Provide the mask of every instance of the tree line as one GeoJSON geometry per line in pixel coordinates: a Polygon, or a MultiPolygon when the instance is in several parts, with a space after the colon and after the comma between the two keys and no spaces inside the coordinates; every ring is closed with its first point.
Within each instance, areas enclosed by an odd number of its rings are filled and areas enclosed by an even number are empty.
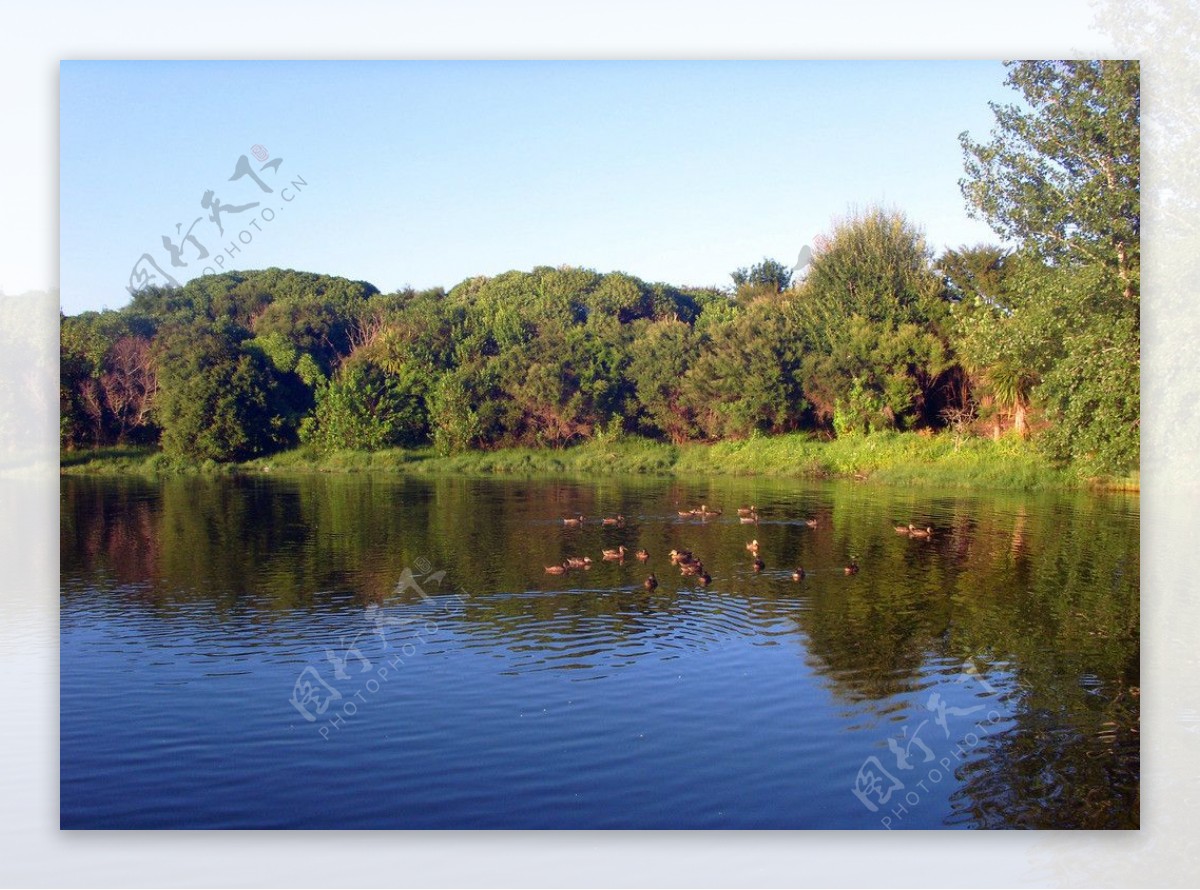
{"type": "Polygon", "coordinates": [[[189,461],[239,461],[305,443],[321,451],[434,445],[442,453],[514,445],[559,447],[598,436],[634,434],[681,443],[807,430],[831,437],[913,429],[1033,436],[1053,459],[1102,473],[1129,470],[1138,460],[1140,329],[1139,80],[1136,62],[1010,63],[1008,83],[1021,93],[1021,105],[993,106],[997,126],[986,143],[961,136],[966,170],[961,186],[970,212],[989,222],[1007,244],[967,246],[932,254],[919,227],[900,211],[873,207],[836,222],[817,243],[803,279],[771,258],[733,272],[731,288],[688,288],[571,266],[466,279],[454,287],[384,294],[367,282],[279,269],[201,277],[179,288],[146,288],[121,309],[61,319],[61,440],[65,449],[129,443],[158,444],[167,455],[189,461]]]}

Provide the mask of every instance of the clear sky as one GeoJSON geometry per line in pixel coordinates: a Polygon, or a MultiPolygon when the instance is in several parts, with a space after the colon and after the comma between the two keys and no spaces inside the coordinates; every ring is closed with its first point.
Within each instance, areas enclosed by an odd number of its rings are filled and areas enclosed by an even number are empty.
{"type": "Polygon", "coordinates": [[[997,240],[986,225],[968,218],[957,182],[962,175],[961,130],[982,138],[993,126],[988,100],[1012,101],[1000,62],[463,62],[64,62],[61,71],[61,300],[67,313],[124,305],[133,267],[144,253],[181,283],[223,258],[226,269],[287,267],[364,279],[382,288],[451,286],[470,276],[560,263],[628,272],[648,280],[695,285],[729,285],[729,271],[769,256],[792,264],[801,247],[849,211],[878,202],[899,209],[926,230],[931,248],[997,240]],[[201,201],[210,189],[222,205],[222,236],[201,201]],[[271,194],[246,176],[230,181],[243,154],[271,194]],[[169,235],[187,266],[173,266],[162,236],[169,235]]]}

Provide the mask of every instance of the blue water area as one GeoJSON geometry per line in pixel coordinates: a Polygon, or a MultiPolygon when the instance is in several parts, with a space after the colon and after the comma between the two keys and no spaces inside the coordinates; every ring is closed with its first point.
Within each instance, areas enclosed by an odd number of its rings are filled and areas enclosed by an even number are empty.
{"type": "Polygon", "coordinates": [[[66,828],[1135,828],[1139,825],[1138,666],[1138,502],[1135,496],[1021,495],[752,480],[563,482],[355,476],[272,479],[62,480],[61,825],[66,828]],[[670,550],[691,550],[712,580],[706,587],[672,563],[670,550]],[[592,565],[549,575],[544,568],[587,556],[592,565]],[[934,530],[926,539],[896,531],[909,523],[934,530]],[[736,508],[753,504],[757,521],[741,521],[736,508]],[[703,502],[715,515],[679,516],[703,502]],[[624,544],[624,561],[601,555],[624,544]]]}

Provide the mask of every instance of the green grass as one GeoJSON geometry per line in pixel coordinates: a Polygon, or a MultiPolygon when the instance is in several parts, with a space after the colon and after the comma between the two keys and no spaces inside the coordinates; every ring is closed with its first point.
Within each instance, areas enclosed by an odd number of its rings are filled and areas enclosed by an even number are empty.
{"type": "Polygon", "coordinates": [[[757,476],[801,478],[853,478],[882,484],[1034,490],[1051,488],[1094,487],[1132,491],[1139,490],[1139,474],[1107,479],[1086,478],[1070,468],[1054,468],[1031,443],[1012,437],[988,439],[955,438],[952,434],[882,433],[827,442],[803,433],[719,443],[676,446],[634,437],[595,440],[567,449],[514,448],[439,456],[430,448],[322,454],[305,447],[236,465],[181,464],[149,449],[107,449],[63,454],[63,473],[105,474],[344,473],[390,473],[524,476],[757,476]]]}
{"type": "Polygon", "coordinates": [[[115,446],[89,450],[67,451],[60,452],[60,467],[62,472],[70,474],[111,475],[145,472],[148,461],[157,454],[157,449],[150,447],[115,446]]]}
{"type": "Polygon", "coordinates": [[[60,456],[60,472],[65,475],[96,475],[107,476],[130,475],[233,475],[241,470],[238,464],[221,464],[211,460],[198,463],[172,458],[153,447],[141,446],[113,446],[97,449],[62,452],[60,456]]]}
{"type": "Polygon", "coordinates": [[[401,472],[418,474],[509,475],[522,476],[654,474],[670,475],[679,451],[672,446],[641,439],[624,439],[617,442],[593,441],[573,448],[559,449],[512,448],[487,451],[472,451],[450,456],[438,456],[432,448],[383,450],[375,452],[339,452],[323,455],[311,449],[301,448],[242,464],[243,469],[261,472],[401,472]]]}
{"type": "Polygon", "coordinates": [[[963,486],[1030,490],[1071,486],[1081,482],[1068,471],[1056,469],[1028,443],[1015,439],[963,439],[957,442],[952,435],[926,436],[915,434],[888,433],[823,441],[800,435],[750,439],[743,442],[720,443],[701,450],[686,449],[677,468],[682,472],[706,471],[726,475],[764,475],[818,478],[852,478],[893,485],[963,486]]]}

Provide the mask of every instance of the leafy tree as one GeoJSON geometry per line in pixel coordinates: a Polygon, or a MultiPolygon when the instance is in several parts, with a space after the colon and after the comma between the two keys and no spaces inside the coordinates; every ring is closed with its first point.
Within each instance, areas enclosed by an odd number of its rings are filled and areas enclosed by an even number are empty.
{"type": "Polygon", "coordinates": [[[242,460],[271,452],[288,443],[277,399],[277,378],[261,351],[242,349],[246,332],[226,324],[214,327],[192,325],[171,329],[157,343],[160,388],[156,412],[162,429],[161,444],[165,454],[186,459],[222,461],[242,460]]]}
{"type": "Polygon", "coordinates": [[[590,325],[608,333],[613,336],[619,336],[620,327],[640,318],[653,317],[655,307],[651,290],[643,281],[624,273],[612,273],[602,277],[597,286],[587,294],[586,302],[590,325]]]}
{"type": "Polygon", "coordinates": [[[1136,300],[1139,290],[1140,254],[1140,74],[1138,61],[1095,61],[1035,61],[1010,63],[1007,84],[1020,92],[1024,105],[990,103],[997,123],[989,143],[975,143],[965,131],[960,137],[966,160],[966,177],[961,184],[970,209],[1000,234],[1053,263],[1098,264],[1114,273],[1126,300],[1136,300]]]}
{"type": "Polygon", "coordinates": [[[1041,262],[1041,271],[1027,274],[1022,296],[992,321],[986,334],[996,342],[1024,343],[1025,364],[1002,361],[987,365],[993,381],[1020,408],[1026,388],[1031,399],[1042,401],[1051,425],[1042,441],[1058,460],[1074,460],[1098,472],[1118,472],[1135,464],[1138,454],[1140,338],[1140,87],[1137,61],[1051,61],[1009,63],[1008,84],[1020,91],[1024,105],[992,105],[998,123],[988,144],[975,143],[963,133],[966,174],[961,187],[971,209],[1005,237],[1018,241],[1022,254],[1041,262]]]}
{"type": "Polygon", "coordinates": [[[302,429],[303,439],[325,452],[341,450],[377,450],[389,447],[418,445],[428,440],[428,418],[422,381],[408,368],[399,373],[391,373],[364,358],[348,361],[329,384],[319,388],[314,416],[302,429]]]}
{"type": "Polygon", "coordinates": [[[803,342],[789,305],[760,300],[719,323],[708,325],[700,336],[700,351],[685,379],[685,397],[703,434],[708,438],[743,437],[756,432],[781,432],[797,428],[800,417],[808,406],[802,394],[799,375],[803,342]]]}
{"type": "Polygon", "coordinates": [[[470,375],[459,370],[444,373],[438,378],[430,397],[430,413],[434,445],[439,454],[447,455],[461,452],[476,444],[483,430],[477,409],[470,375]]]}
{"type": "Polygon", "coordinates": [[[807,277],[796,298],[798,335],[808,346],[802,369],[804,391],[819,419],[839,426],[843,431],[903,428],[934,421],[940,410],[939,393],[954,365],[944,331],[949,311],[944,285],[932,268],[922,233],[901,214],[876,208],[842,221],[819,243],[807,277]]]}
{"type": "Polygon", "coordinates": [[[947,250],[936,260],[935,269],[943,278],[951,299],[957,302],[971,301],[977,298],[990,303],[1002,303],[1006,284],[1005,279],[1011,257],[1010,251],[1000,246],[985,244],[980,244],[970,247],[965,245],[947,250]]]}
{"type": "Polygon", "coordinates": [[[119,312],[92,313],[62,319],[60,338],[60,438],[63,448],[74,448],[86,444],[101,445],[154,440],[157,432],[151,419],[157,387],[157,367],[149,338],[132,333],[129,319],[119,312]]]}
{"type": "Polygon", "coordinates": [[[1095,265],[1047,272],[1037,286],[1044,299],[1025,312],[1018,330],[1043,334],[1037,342],[1043,350],[1053,350],[1053,358],[1034,394],[1044,405],[1051,422],[1040,439],[1045,450],[1060,463],[1074,462],[1083,471],[1099,474],[1121,473],[1137,465],[1139,455],[1140,401],[1138,371],[1140,364],[1140,331],[1138,319],[1104,269],[1095,265]]]}
{"type": "Polygon", "coordinates": [[[627,373],[636,395],[637,422],[643,432],[658,436],[664,436],[674,443],[681,443],[698,436],[694,412],[685,395],[684,378],[698,355],[698,344],[689,324],[670,318],[644,325],[630,347],[631,358],[627,373]]]}
{"type": "Polygon", "coordinates": [[[151,342],[144,338],[127,335],[117,340],[106,353],[100,383],[106,407],[111,414],[116,444],[123,444],[132,436],[144,439],[152,435],[150,419],[157,392],[157,366],[151,342]]]}
{"type": "Polygon", "coordinates": [[[1033,390],[1047,366],[1041,347],[1010,323],[1014,310],[1025,302],[1018,280],[1025,280],[1029,269],[1039,265],[995,245],[979,245],[946,250],[935,265],[943,276],[954,300],[951,333],[953,348],[964,373],[963,390],[957,407],[991,422],[994,437],[1000,436],[1004,416],[1010,417],[1015,430],[1023,437],[1027,432],[1027,415],[1033,390]]]}
{"type": "Polygon", "coordinates": [[[590,437],[598,424],[606,419],[596,405],[597,381],[604,377],[584,331],[548,321],[539,326],[539,335],[520,347],[507,350],[493,364],[501,385],[502,424],[508,441],[520,444],[561,446],[577,439],[590,437]]]}
{"type": "Polygon", "coordinates": [[[62,319],[60,330],[60,444],[66,450],[87,444],[100,445],[105,442],[104,423],[99,383],[102,364],[113,334],[104,330],[100,321],[104,317],[97,313],[84,313],[78,316],[62,319]]]}
{"type": "Polygon", "coordinates": [[[765,258],[760,262],[751,267],[740,267],[731,273],[738,302],[747,303],[759,298],[780,293],[790,288],[792,277],[792,269],[773,259],[765,258]]]}

